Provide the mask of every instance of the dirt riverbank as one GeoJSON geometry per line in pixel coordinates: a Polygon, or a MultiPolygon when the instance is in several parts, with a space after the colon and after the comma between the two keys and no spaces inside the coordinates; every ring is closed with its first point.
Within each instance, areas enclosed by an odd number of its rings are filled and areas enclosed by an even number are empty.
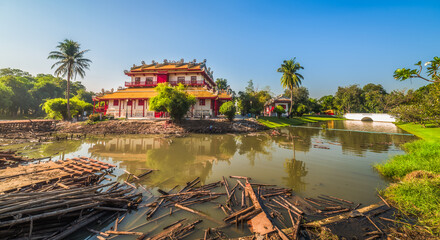
{"type": "Polygon", "coordinates": [[[238,120],[231,122],[221,119],[215,120],[186,120],[181,123],[176,124],[166,120],[153,121],[151,120],[115,120],[99,122],[94,124],[62,122],[58,123],[55,131],[59,133],[80,134],[174,134],[197,133],[212,134],[235,133],[246,133],[267,130],[267,127],[253,120],[238,120]]]}

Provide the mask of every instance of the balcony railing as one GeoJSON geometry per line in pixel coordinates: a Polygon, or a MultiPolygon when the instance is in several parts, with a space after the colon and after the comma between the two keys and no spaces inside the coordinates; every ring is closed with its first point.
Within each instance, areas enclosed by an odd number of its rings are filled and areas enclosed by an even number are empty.
{"type": "Polygon", "coordinates": [[[125,87],[150,87],[155,86],[158,84],[154,82],[153,83],[144,81],[140,81],[138,82],[125,82],[125,87]]]}
{"type": "MultiPolygon", "coordinates": [[[[153,87],[157,86],[157,82],[150,83],[152,82],[147,83],[146,81],[139,81],[137,82],[125,82],[125,87],[153,87]]],[[[181,83],[187,86],[203,86],[205,85],[203,81],[192,82],[190,81],[186,81],[181,83]]],[[[178,85],[178,82],[176,81],[172,81],[171,80],[170,85],[174,86],[178,85]]]]}

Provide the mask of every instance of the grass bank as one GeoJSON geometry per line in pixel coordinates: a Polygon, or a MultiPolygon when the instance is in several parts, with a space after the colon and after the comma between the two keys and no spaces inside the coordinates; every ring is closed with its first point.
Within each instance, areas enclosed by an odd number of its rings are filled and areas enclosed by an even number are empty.
{"type": "Polygon", "coordinates": [[[284,117],[280,118],[274,117],[259,117],[257,121],[262,124],[270,128],[286,127],[292,125],[300,125],[305,123],[334,120],[344,120],[344,118],[335,117],[331,116],[309,115],[305,115],[301,117],[286,118],[284,117]]]}
{"type": "Polygon", "coordinates": [[[419,124],[409,123],[405,123],[403,124],[396,124],[398,127],[416,136],[428,141],[440,141],[440,128],[438,127],[434,127],[429,125],[425,127],[419,124]]]}
{"type": "Polygon", "coordinates": [[[420,224],[426,226],[435,236],[440,236],[440,128],[429,127],[425,128],[423,126],[415,124],[398,124],[399,127],[423,139],[402,145],[407,154],[394,156],[384,163],[375,165],[376,169],[382,174],[399,182],[393,183],[389,187],[382,191],[383,195],[398,208],[403,212],[417,217],[420,224]]]}

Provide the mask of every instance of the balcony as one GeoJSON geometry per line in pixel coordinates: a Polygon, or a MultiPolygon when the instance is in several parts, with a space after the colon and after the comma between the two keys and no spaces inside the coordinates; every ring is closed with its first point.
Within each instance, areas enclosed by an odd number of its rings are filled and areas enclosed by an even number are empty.
{"type": "MultiPolygon", "coordinates": [[[[157,83],[155,82],[150,83],[152,82],[147,83],[146,81],[140,81],[136,82],[125,82],[125,87],[153,87],[157,86],[157,83]]],[[[205,85],[204,81],[198,81],[194,82],[188,81],[186,81],[181,83],[185,85],[186,86],[201,87],[205,86],[205,85]]],[[[178,84],[178,82],[174,81],[169,82],[169,84],[173,86],[179,85],[178,84]]]]}
{"type": "Polygon", "coordinates": [[[125,82],[125,87],[155,87],[157,84],[153,82],[146,83],[148,82],[144,81],[138,81],[136,82],[125,82]]]}

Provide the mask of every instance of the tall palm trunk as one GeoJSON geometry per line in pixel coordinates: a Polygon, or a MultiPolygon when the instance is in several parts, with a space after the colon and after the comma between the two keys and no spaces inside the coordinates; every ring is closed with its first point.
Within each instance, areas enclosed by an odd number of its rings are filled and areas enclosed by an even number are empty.
{"type": "Polygon", "coordinates": [[[291,93],[290,95],[291,99],[290,98],[291,101],[290,108],[289,112],[288,117],[291,117],[293,105],[293,89],[290,89],[291,93]]]}
{"type": "Polygon", "coordinates": [[[67,78],[67,91],[66,95],[67,103],[67,120],[69,121],[71,120],[70,105],[70,81],[71,75],[69,70],[67,78]]]}

